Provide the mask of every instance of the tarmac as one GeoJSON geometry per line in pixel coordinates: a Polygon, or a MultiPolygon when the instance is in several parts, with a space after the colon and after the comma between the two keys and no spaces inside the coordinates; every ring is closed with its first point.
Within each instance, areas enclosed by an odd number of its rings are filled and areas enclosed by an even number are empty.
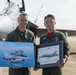
{"type": "MultiPolygon", "coordinates": [[[[70,48],[70,52],[72,53],[69,57],[68,61],[67,62],[64,66],[63,68],[62,66],[62,69],[63,75],[76,75],[76,53],[75,55],[76,51],[76,36],[72,37],[74,36],[69,37],[67,38],[70,48]]],[[[0,75],[8,75],[8,68],[6,67],[0,67],[0,75]]],[[[42,75],[42,69],[36,70],[38,71],[33,71],[33,69],[31,69],[31,71],[30,75],[42,75]]],[[[35,40],[38,42],[36,43],[40,43],[37,41],[40,39],[35,40]]]]}

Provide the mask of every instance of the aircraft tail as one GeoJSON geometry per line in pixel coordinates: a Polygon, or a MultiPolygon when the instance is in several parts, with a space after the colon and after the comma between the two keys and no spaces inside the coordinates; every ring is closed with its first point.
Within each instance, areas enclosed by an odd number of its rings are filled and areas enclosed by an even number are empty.
{"type": "Polygon", "coordinates": [[[56,50],[53,54],[53,55],[57,56],[58,55],[56,50]]]}
{"type": "Polygon", "coordinates": [[[56,54],[58,52],[56,51],[53,53],[56,54]]]}
{"type": "Polygon", "coordinates": [[[11,56],[5,51],[4,50],[5,59],[9,58],[10,57],[11,58],[13,56],[11,56]]]}
{"type": "Polygon", "coordinates": [[[7,2],[10,2],[10,0],[7,0],[7,2]]]}

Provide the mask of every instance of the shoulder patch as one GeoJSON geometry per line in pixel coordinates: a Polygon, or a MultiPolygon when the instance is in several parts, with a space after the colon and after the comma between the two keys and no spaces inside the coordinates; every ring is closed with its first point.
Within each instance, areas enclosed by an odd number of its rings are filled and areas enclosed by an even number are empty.
{"type": "Polygon", "coordinates": [[[45,36],[43,39],[42,37],[42,40],[46,40],[45,36]]]}

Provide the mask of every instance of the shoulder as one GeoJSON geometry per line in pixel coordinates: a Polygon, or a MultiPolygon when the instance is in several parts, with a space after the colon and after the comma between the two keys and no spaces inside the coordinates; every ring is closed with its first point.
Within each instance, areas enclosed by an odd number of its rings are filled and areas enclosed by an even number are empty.
{"type": "Polygon", "coordinates": [[[55,36],[59,37],[63,39],[67,38],[66,37],[64,33],[60,31],[56,31],[54,32],[55,36]]]}
{"type": "Polygon", "coordinates": [[[16,35],[17,31],[16,33],[16,29],[7,34],[10,36],[16,35]]]}
{"type": "Polygon", "coordinates": [[[34,36],[34,33],[31,31],[27,29],[28,30],[26,30],[28,35],[33,36],[34,36]]]}
{"type": "Polygon", "coordinates": [[[25,35],[27,35],[27,36],[30,41],[30,42],[34,42],[35,44],[35,37],[33,32],[27,29],[25,35]]]}
{"type": "Polygon", "coordinates": [[[55,30],[54,32],[57,34],[64,35],[64,33],[60,31],[55,30]]]}
{"type": "Polygon", "coordinates": [[[13,40],[14,36],[16,36],[16,30],[15,30],[11,31],[11,32],[7,34],[6,39],[6,41],[10,41],[13,40]]]}
{"type": "Polygon", "coordinates": [[[43,33],[45,34],[42,34],[40,38],[42,38],[47,36],[47,33],[43,33]]]}
{"type": "Polygon", "coordinates": [[[56,31],[55,29],[54,34],[58,35],[65,36],[63,32],[59,31],[56,31]]]}

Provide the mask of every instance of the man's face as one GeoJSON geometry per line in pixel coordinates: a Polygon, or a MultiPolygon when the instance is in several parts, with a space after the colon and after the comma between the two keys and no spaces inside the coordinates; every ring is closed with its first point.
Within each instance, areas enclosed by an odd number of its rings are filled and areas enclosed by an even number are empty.
{"type": "Polygon", "coordinates": [[[49,17],[44,20],[44,24],[47,29],[48,30],[53,31],[54,29],[54,25],[56,24],[55,20],[50,17],[49,17]]]}
{"type": "Polygon", "coordinates": [[[18,20],[19,26],[22,28],[26,28],[26,27],[28,23],[28,16],[27,15],[23,16],[25,15],[21,15],[18,20]]]}

